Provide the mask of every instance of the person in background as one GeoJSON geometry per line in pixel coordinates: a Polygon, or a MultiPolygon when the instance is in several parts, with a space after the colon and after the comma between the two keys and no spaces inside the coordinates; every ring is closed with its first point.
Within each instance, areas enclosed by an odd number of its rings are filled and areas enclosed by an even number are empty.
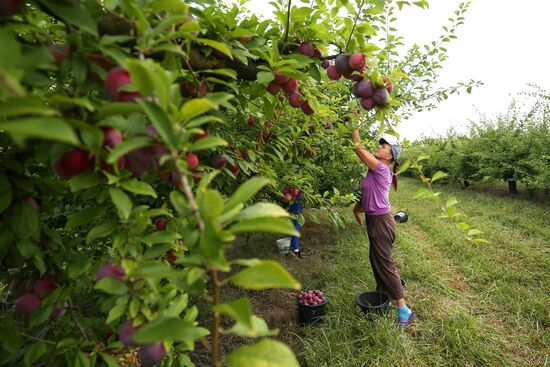
{"type": "Polygon", "coordinates": [[[390,186],[393,184],[395,191],[397,187],[397,180],[398,158],[401,150],[397,145],[389,143],[383,138],[378,141],[380,145],[374,155],[368,151],[361,143],[361,139],[358,129],[354,129],[352,133],[352,140],[354,144],[354,150],[363,163],[369,168],[361,185],[362,207],[365,213],[365,219],[370,246],[369,257],[371,265],[377,285],[377,289],[386,294],[398,303],[398,326],[407,326],[414,320],[415,314],[406,304],[401,280],[393,259],[393,244],[396,234],[396,223],[391,211],[389,199],[390,186]],[[393,173],[390,167],[393,163],[393,173]]]}
{"type": "MultiPolygon", "coordinates": [[[[290,204],[289,209],[290,213],[296,216],[302,214],[303,210],[300,200],[303,200],[304,196],[303,192],[300,191],[296,196],[296,199],[290,204]]],[[[302,258],[302,254],[300,250],[299,244],[300,238],[296,236],[291,236],[291,252],[294,256],[298,258],[302,258]]],[[[302,228],[302,226],[299,221],[295,217],[292,220],[294,226],[296,230],[300,232],[302,228]]]]}

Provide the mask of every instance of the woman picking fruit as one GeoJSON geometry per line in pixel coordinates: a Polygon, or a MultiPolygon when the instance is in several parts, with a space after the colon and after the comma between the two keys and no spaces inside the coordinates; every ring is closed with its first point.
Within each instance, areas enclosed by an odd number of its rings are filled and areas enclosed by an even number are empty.
{"type": "Polygon", "coordinates": [[[392,184],[397,188],[397,177],[395,173],[398,165],[397,161],[400,151],[397,145],[388,143],[384,138],[379,140],[380,145],[375,154],[369,153],[362,144],[358,129],[354,129],[352,133],[352,140],[354,144],[354,150],[361,160],[369,168],[361,186],[362,206],[365,212],[365,218],[370,246],[369,256],[378,289],[386,294],[392,299],[396,300],[398,305],[398,326],[407,326],[413,321],[415,314],[406,306],[401,280],[392,257],[393,245],[396,233],[396,224],[391,212],[391,208],[389,200],[389,191],[392,184]],[[390,163],[393,163],[393,174],[390,168],[390,163]]]}

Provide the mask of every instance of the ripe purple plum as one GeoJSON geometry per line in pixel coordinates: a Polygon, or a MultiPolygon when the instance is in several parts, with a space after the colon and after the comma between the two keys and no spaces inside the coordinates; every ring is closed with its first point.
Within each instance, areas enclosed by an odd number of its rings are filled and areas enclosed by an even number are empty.
{"type": "Polygon", "coordinates": [[[138,92],[134,92],[118,91],[123,86],[131,84],[130,74],[127,70],[122,67],[116,67],[110,70],[105,80],[105,87],[108,95],[112,101],[125,102],[133,102],[137,99],[143,96],[138,92]]]}
{"type": "Polygon", "coordinates": [[[376,105],[372,97],[368,97],[366,98],[362,98],[361,101],[361,106],[366,110],[372,110],[376,105]]]}
{"type": "Polygon", "coordinates": [[[198,158],[195,154],[191,153],[186,154],[186,158],[187,164],[190,169],[194,169],[198,167],[199,163],[199,159],[198,158]]]}
{"type": "Polygon", "coordinates": [[[356,95],[361,98],[365,98],[370,97],[372,96],[375,90],[375,88],[371,80],[362,80],[356,84],[356,95]]]}
{"type": "Polygon", "coordinates": [[[327,74],[330,80],[339,80],[342,76],[342,75],[337,69],[335,65],[329,65],[327,69],[327,74]]]}
{"type": "Polygon", "coordinates": [[[336,57],[335,62],[335,66],[339,73],[344,74],[350,74],[353,70],[349,67],[349,63],[350,55],[346,53],[341,53],[336,57]]]}
{"type": "Polygon", "coordinates": [[[308,102],[309,101],[305,101],[301,104],[301,108],[304,114],[308,115],[312,115],[314,112],[314,111],[310,106],[308,102]]]}
{"type": "Polygon", "coordinates": [[[132,338],[132,336],[141,326],[142,325],[134,327],[133,324],[134,319],[129,319],[123,323],[120,327],[119,332],[119,340],[125,345],[134,345],[135,343],[132,338]]]}
{"type": "Polygon", "coordinates": [[[282,87],[285,92],[285,93],[289,94],[295,91],[297,91],[296,90],[298,86],[298,82],[296,79],[290,78],[289,79],[282,87]]]}
{"type": "Polygon", "coordinates": [[[52,279],[48,277],[44,277],[44,278],[39,279],[35,282],[33,287],[34,293],[40,296],[41,297],[43,297],[47,295],[53,291],[56,287],[55,283],[52,279]]]}
{"type": "Polygon", "coordinates": [[[122,142],[123,137],[121,132],[116,129],[112,127],[104,127],[102,128],[103,134],[103,145],[112,148],[116,147],[116,146],[122,142]]]}
{"type": "Polygon", "coordinates": [[[327,69],[331,64],[329,60],[323,60],[321,64],[322,68],[327,69]]]}
{"type": "Polygon", "coordinates": [[[221,155],[216,155],[212,160],[211,164],[214,168],[221,169],[227,164],[227,160],[221,155]]]}
{"type": "Polygon", "coordinates": [[[15,304],[15,308],[18,313],[22,315],[26,318],[30,318],[31,314],[39,307],[41,303],[41,299],[37,295],[33,293],[26,293],[21,296],[17,299],[15,304]]]}
{"type": "Polygon", "coordinates": [[[366,63],[366,60],[364,54],[359,52],[357,52],[352,54],[349,58],[348,65],[351,69],[358,71],[362,71],[365,67],[366,63]]]}
{"type": "Polygon", "coordinates": [[[298,51],[302,54],[309,57],[314,57],[315,52],[315,48],[313,44],[310,42],[304,42],[298,47],[298,51]]]}
{"type": "Polygon", "coordinates": [[[11,15],[19,11],[23,3],[23,0],[1,0],[0,3],[0,16],[6,17],[11,15]]]}
{"type": "Polygon", "coordinates": [[[291,93],[290,93],[288,98],[289,100],[290,105],[295,108],[300,108],[302,104],[302,94],[296,91],[291,93]]]}
{"type": "Polygon", "coordinates": [[[113,264],[110,260],[101,266],[98,270],[96,274],[96,282],[98,282],[102,279],[106,277],[117,279],[123,283],[125,279],[125,271],[123,267],[119,264],[113,264]]]}
{"type": "Polygon", "coordinates": [[[166,355],[166,351],[163,342],[158,342],[156,343],[144,345],[139,348],[139,357],[142,367],[152,367],[157,365],[163,360],[166,355]]]}
{"type": "Polygon", "coordinates": [[[389,93],[385,87],[378,87],[374,92],[372,96],[372,98],[377,105],[381,105],[385,103],[389,100],[389,93]]]}

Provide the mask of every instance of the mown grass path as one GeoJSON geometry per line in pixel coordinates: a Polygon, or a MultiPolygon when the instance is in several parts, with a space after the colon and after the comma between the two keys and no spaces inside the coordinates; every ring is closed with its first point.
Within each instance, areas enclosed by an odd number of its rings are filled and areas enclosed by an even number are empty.
{"type": "MultiPolygon", "coordinates": [[[[460,201],[459,208],[469,216],[472,226],[481,230],[491,243],[486,245],[470,245],[464,242],[459,231],[446,221],[436,218],[439,213],[435,203],[423,199],[413,200],[414,192],[422,185],[414,180],[402,179],[398,193],[391,193],[394,210],[406,209],[410,217],[409,223],[398,225],[398,238],[395,244],[395,258],[402,276],[407,282],[406,293],[409,305],[418,313],[418,319],[413,326],[403,331],[395,327],[396,312],[369,320],[362,315],[354,300],[356,295],[375,286],[368,258],[368,241],[363,228],[351,225],[345,230],[331,235],[331,251],[315,283],[322,284],[330,299],[329,312],[324,323],[307,327],[300,333],[301,346],[297,347],[301,359],[309,366],[542,366],[549,364],[550,336],[550,209],[528,201],[496,196],[488,193],[442,187],[443,196],[453,195],[460,201]]],[[[305,233],[305,243],[314,233],[305,233]]]]}

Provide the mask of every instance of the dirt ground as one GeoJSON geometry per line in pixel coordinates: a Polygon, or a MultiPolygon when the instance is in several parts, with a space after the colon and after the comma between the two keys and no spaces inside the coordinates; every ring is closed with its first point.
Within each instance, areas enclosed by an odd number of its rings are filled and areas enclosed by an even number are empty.
{"type": "MultiPolygon", "coordinates": [[[[227,253],[229,259],[246,258],[273,259],[281,263],[301,284],[303,290],[318,289],[324,289],[319,276],[323,270],[323,263],[336,251],[331,245],[331,238],[335,232],[330,225],[324,221],[320,225],[307,220],[302,230],[300,245],[303,255],[303,259],[298,259],[291,254],[285,255],[279,255],[276,240],[284,236],[262,233],[245,236],[234,243],[227,253]]],[[[286,289],[272,289],[261,291],[247,291],[228,285],[222,290],[222,298],[225,302],[234,300],[245,295],[249,297],[254,314],[264,319],[271,329],[279,329],[279,333],[274,338],[290,346],[298,356],[299,339],[303,334],[303,329],[297,322],[297,312],[296,297],[299,291],[286,289]]],[[[254,343],[253,339],[244,338],[232,335],[223,335],[221,340],[222,354],[226,354],[243,344],[254,343]]],[[[189,356],[198,367],[210,366],[209,352],[201,345],[197,345],[197,349],[189,356]]],[[[201,318],[201,324],[205,326],[211,324],[212,314],[203,311],[201,318]]],[[[228,329],[231,325],[231,320],[223,318],[222,325],[228,329]]],[[[199,308],[203,310],[209,305],[202,303],[199,308]]],[[[305,366],[301,360],[300,365],[305,366]]]]}

